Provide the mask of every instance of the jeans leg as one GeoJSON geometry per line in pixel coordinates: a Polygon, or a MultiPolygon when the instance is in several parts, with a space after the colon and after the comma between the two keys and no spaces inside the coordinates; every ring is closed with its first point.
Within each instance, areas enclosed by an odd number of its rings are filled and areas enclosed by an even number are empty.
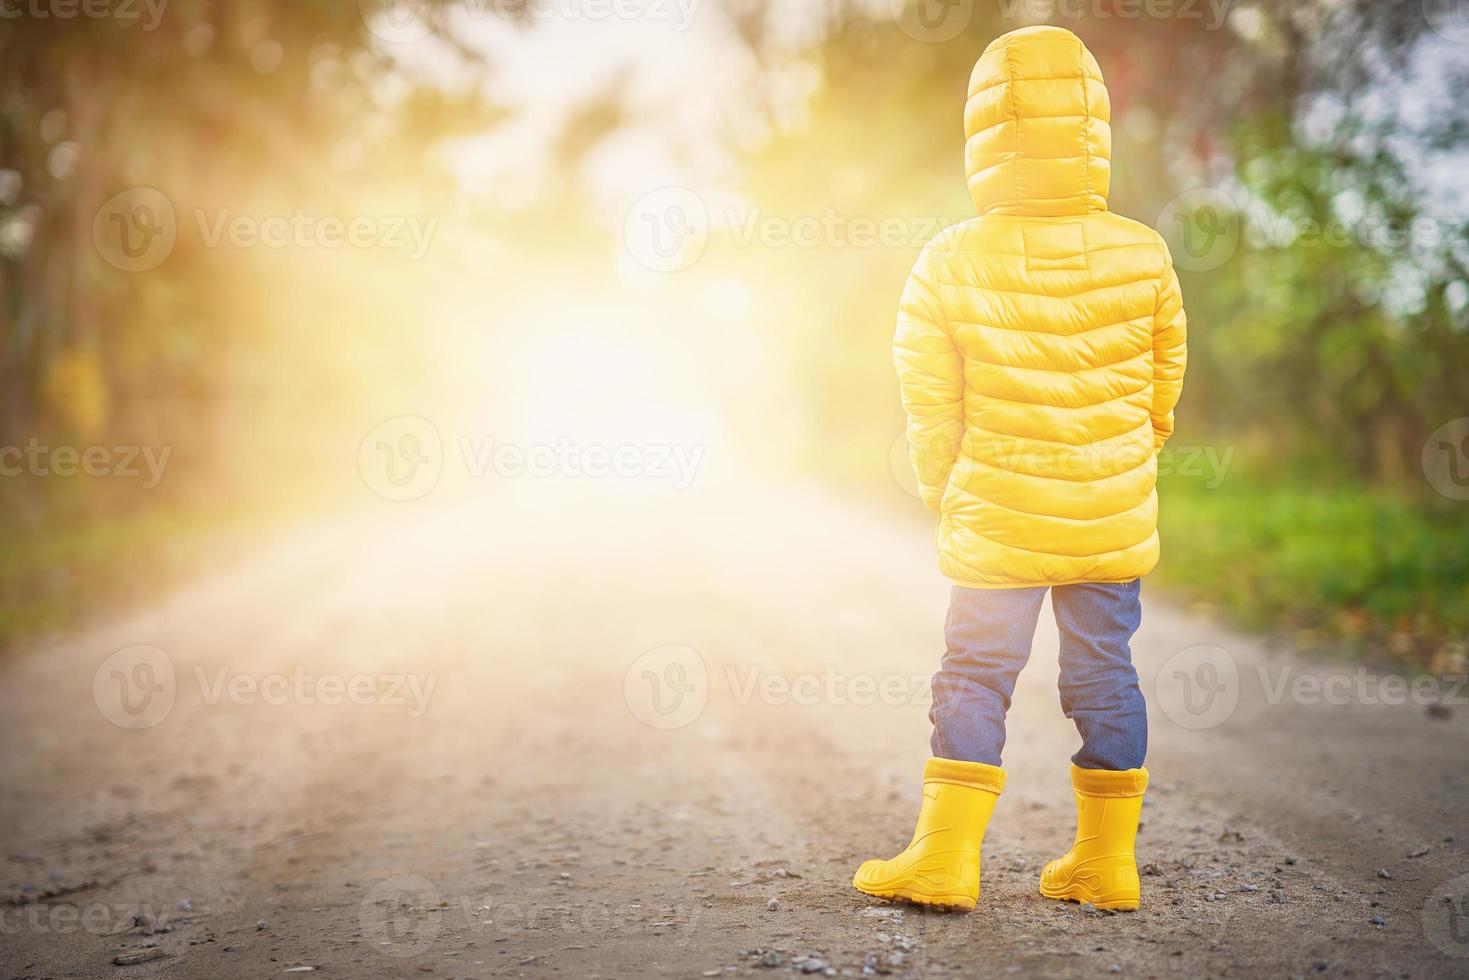
{"type": "Polygon", "coordinates": [[[1028,660],[1045,588],[973,589],[954,586],[945,628],[946,652],[932,684],[932,705],[929,716],[933,724],[931,747],[933,756],[999,766],[1005,739],[1005,718],[1018,674],[1028,660]]]}
{"type": "Polygon", "coordinates": [[[1089,769],[1124,770],[1143,766],[1147,745],[1146,705],[1131,658],[1130,640],[1141,622],[1140,579],[1126,584],[1088,583],[1055,587],[1051,598],[1060,635],[1060,698],[1064,713],[1075,722],[1084,744],[1071,761],[1078,767],[1089,769]]]}

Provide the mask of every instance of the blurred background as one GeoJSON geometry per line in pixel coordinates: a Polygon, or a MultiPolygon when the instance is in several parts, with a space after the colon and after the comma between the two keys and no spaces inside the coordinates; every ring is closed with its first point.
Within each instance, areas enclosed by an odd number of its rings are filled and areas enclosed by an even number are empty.
{"type": "Polygon", "coordinates": [[[86,5],[10,0],[0,21],[0,496],[0,644],[12,646],[156,596],[282,528],[382,496],[367,468],[434,457],[434,495],[492,495],[494,480],[472,478],[490,443],[678,447],[691,478],[825,484],[926,521],[910,491],[889,349],[897,294],[922,243],[971,212],[962,176],[961,108],[970,65],[993,36],[1033,22],[1074,27],[1103,65],[1114,103],[1114,210],[1161,228],[1177,257],[1191,323],[1191,365],[1176,435],[1163,460],[1163,562],[1155,580],[1231,622],[1271,630],[1301,648],[1462,672],[1469,606],[1469,254],[1469,130],[1469,10],[1459,3],[1348,0],[1184,2],[687,0],[626,4],[550,0],[378,3],[174,0],[86,5]]]}
{"type": "Polygon", "coordinates": [[[1469,1],[1440,0],[0,0],[0,728],[0,973],[51,975],[259,976],[326,969],[361,976],[710,976],[781,968],[824,975],[1022,973],[1044,976],[1449,976],[1469,961],[1469,710],[1469,183],[1469,1]],[[1154,726],[1143,837],[1144,910],[1116,918],[1041,900],[1034,877],[1076,828],[1064,761],[1077,739],[1055,702],[1057,637],[1046,616],[1012,711],[1008,790],[985,839],[985,898],[973,916],[940,918],[874,904],[848,887],[856,863],[905,841],[928,739],[925,697],[941,644],[945,590],[908,462],[890,347],[900,289],[924,242],[972,214],[962,167],[962,111],[970,67],[994,36],[1037,22],[1074,28],[1101,63],[1113,102],[1113,209],[1163,231],[1181,276],[1190,324],[1190,365],[1175,435],[1161,458],[1162,553],[1133,649],[1154,726]]]}

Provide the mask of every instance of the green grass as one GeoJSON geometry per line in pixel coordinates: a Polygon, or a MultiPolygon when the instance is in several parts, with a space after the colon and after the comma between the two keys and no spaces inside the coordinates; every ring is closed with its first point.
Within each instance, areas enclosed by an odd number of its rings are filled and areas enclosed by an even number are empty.
{"type": "Polygon", "coordinates": [[[1441,508],[1353,485],[1318,485],[1306,479],[1238,465],[1212,490],[1203,479],[1174,475],[1161,478],[1163,559],[1156,574],[1161,585],[1216,607],[1229,618],[1248,627],[1286,632],[1297,645],[1308,650],[1385,660],[1446,672],[1462,670],[1469,630],[1469,504],[1441,508]]]}
{"type": "Polygon", "coordinates": [[[221,556],[233,555],[249,538],[258,521],[209,513],[191,513],[161,507],[105,516],[82,513],[44,522],[20,521],[12,510],[0,522],[5,547],[0,550],[0,652],[23,644],[29,639],[56,631],[79,627],[94,619],[139,605],[217,565],[221,556]]]}

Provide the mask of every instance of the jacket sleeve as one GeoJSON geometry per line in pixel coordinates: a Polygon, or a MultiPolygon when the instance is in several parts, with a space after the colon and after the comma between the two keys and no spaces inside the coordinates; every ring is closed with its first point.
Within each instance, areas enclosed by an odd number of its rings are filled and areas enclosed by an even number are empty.
{"type": "Polygon", "coordinates": [[[924,504],[937,512],[951,470],[958,456],[963,429],[964,364],[950,331],[933,274],[934,242],[922,252],[908,279],[900,301],[894,345],[894,361],[899,381],[901,400],[907,419],[906,432],[911,462],[917,474],[920,496],[924,504]]]}
{"type": "Polygon", "coordinates": [[[1187,360],[1187,324],[1179,282],[1166,246],[1164,245],[1164,269],[1154,315],[1153,330],[1153,398],[1151,412],[1155,450],[1160,450],[1174,431],[1174,409],[1181,395],[1187,360]]]}

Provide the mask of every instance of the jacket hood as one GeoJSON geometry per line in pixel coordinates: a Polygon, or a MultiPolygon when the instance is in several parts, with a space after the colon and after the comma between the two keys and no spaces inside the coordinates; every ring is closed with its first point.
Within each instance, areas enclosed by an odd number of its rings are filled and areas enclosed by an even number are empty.
{"type": "Polygon", "coordinates": [[[1097,61],[1075,34],[1061,27],[1035,26],[1003,34],[987,47],[971,73],[965,110],[965,158],[967,185],[978,212],[1046,216],[1074,215],[1106,210],[1110,181],[1110,100],[1097,61]]]}

